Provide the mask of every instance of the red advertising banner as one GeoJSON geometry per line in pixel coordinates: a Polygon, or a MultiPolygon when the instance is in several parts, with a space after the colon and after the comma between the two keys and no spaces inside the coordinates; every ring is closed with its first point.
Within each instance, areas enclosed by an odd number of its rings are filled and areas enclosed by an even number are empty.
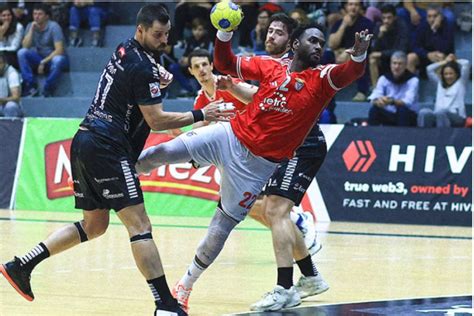
{"type": "MultiPolygon", "coordinates": [[[[197,169],[189,163],[166,165],[153,170],[150,174],[139,176],[143,192],[156,192],[174,194],[184,196],[188,196],[215,201],[219,201],[219,189],[220,175],[217,169],[213,166],[209,166],[197,169]]],[[[70,149],[72,138],[47,144],[45,147],[45,170],[47,193],[48,199],[55,199],[74,195],[68,180],[71,174],[70,159],[70,149]]],[[[172,139],[172,136],[165,134],[151,134],[147,141],[145,147],[152,146],[172,139]]]]}

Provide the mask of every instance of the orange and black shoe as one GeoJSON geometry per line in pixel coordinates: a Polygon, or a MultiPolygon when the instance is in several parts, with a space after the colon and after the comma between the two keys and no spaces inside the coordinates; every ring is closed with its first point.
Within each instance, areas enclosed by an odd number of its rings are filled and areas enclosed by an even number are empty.
{"type": "Polygon", "coordinates": [[[0,265],[0,271],[4,276],[7,280],[18,293],[28,301],[34,301],[34,295],[31,289],[30,283],[31,275],[31,271],[26,271],[26,269],[22,268],[20,259],[18,257],[14,257],[12,261],[0,265]]]}
{"type": "Polygon", "coordinates": [[[172,295],[177,301],[180,307],[187,313],[189,313],[189,297],[192,290],[192,288],[187,288],[182,284],[178,281],[172,289],[171,293],[172,295]]]}

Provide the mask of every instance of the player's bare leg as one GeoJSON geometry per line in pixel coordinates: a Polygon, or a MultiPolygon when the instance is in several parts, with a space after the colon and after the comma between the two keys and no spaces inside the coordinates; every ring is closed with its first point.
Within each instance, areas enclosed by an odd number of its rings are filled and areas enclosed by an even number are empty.
{"type": "Polygon", "coordinates": [[[292,267],[293,246],[294,248],[296,241],[294,230],[294,225],[290,218],[289,213],[294,205],[292,201],[288,199],[275,196],[268,196],[265,205],[265,214],[270,225],[276,261],[278,267],[292,267]]]}
{"type": "Polygon", "coordinates": [[[160,256],[157,248],[152,236],[152,227],[143,203],[136,205],[127,207],[117,212],[117,215],[127,229],[130,239],[132,251],[136,264],[140,271],[147,281],[152,291],[156,304],[162,303],[172,307],[177,305],[169,290],[166,280],[160,256]]]}
{"type": "MultiPolygon", "coordinates": [[[[312,215],[308,216],[307,212],[298,212],[294,209],[290,209],[290,220],[294,223],[296,228],[302,236],[304,242],[307,249],[312,256],[316,254],[322,247],[320,243],[318,243],[316,237],[316,233],[314,225],[314,220],[312,215]]],[[[259,198],[252,207],[248,215],[252,218],[268,228],[270,228],[270,224],[269,224],[265,214],[265,205],[267,196],[263,196],[263,198],[259,198]]],[[[274,199],[284,199],[283,197],[277,196],[275,194],[274,199]]]]}
{"type": "Polygon", "coordinates": [[[261,197],[259,197],[254,204],[248,214],[249,216],[263,225],[268,228],[270,228],[270,226],[267,222],[265,217],[264,206],[265,197],[259,198],[261,197]]]}
{"type": "Polygon", "coordinates": [[[90,239],[95,238],[105,233],[109,223],[109,210],[97,209],[96,210],[86,211],[83,212],[84,219],[82,221],[67,225],[58,229],[51,234],[42,242],[37,245],[29,252],[21,257],[16,257],[11,261],[5,264],[0,265],[0,271],[19,294],[29,301],[34,300],[34,295],[31,289],[30,278],[32,270],[42,261],[51,256],[59,253],[75,246],[90,239]]]}
{"type": "Polygon", "coordinates": [[[300,230],[294,224],[293,228],[293,232],[295,243],[294,242],[293,252],[292,250],[293,257],[296,262],[304,258],[309,255],[309,252],[304,241],[303,236],[300,230]]]}
{"type": "Polygon", "coordinates": [[[278,276],[277,285],[272,291],[264,295],[262,299],[250,307],[255,311],[273,311],[285,308],[296,306],[300,304],[301,298],[321,293],[325,291],[329,288],[317,271],[316,267],[309,254],[299,231],[291,220],[289,214],[294,205],[294,201],[278,196],[271,195],[266,197],[265,206],[265,214],[267,219],[271,226],[274,250],[277,263],[278,276]],[[299,268],[303,274],[296,286],[293,286],[293,256],[299,268]]]}
{"type": "Polygon", "coordinates": [[[73,224],[62,227],[54,232],[43,242],[48,249],[51,256],[73,247],[84,241],[96,238],[104,234],[108,228],[109,222],[109,210],[103,209],[97,209],[90,211],[83,211],[84,219],[79,222],[85,234],[81,239],[81,233],[78,229],[77,224],[73,224]]]}

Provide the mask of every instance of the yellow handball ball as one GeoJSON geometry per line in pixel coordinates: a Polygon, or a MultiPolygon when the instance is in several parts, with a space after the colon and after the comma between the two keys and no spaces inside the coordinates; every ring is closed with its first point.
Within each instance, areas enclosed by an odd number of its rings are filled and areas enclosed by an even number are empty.
{"type": "Polygon", "coordinates": [[[224,31],[229,32],[235,29],[241,22],[243,18],[243,14],[240,7],[234,3],[228,0],[224,0],[214,5],[210,13],[210,19],[213,26],[220,31],[224,31]]]}

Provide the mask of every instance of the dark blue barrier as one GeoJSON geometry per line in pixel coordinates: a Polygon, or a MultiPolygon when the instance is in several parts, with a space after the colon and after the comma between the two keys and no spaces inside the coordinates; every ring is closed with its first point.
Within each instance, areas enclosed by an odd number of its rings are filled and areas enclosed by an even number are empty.
{"type": "Polygon", "coordinates": [[[14,119],[16,120],[0,119],[0,208],[9,208],[12,195],[13,186],[14,182],[20,144],[23,122],[22,120],[14,119]]]}

